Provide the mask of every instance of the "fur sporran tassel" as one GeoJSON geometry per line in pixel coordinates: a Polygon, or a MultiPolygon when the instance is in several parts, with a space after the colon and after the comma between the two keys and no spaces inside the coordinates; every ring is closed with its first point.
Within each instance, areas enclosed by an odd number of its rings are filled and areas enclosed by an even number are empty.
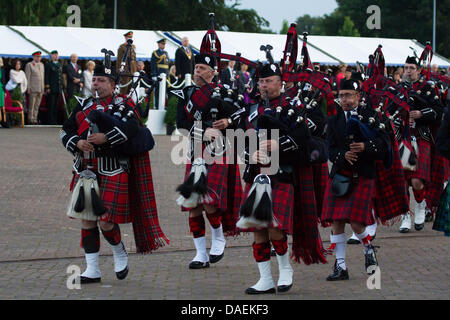
{"type": "Polygon", "coordinates": [[[101,216],[106,213],[107,210],[106,209],[104,206],[103,202],[99,197],[95,189],[94,180],[91,185],[91,198],[93,211],[94,215],[99,216],[101,216]]]}
{"type": "Polygon", "coordinates": [[[272,195],[271,183],[270,178],[266,175],[261,174],[256,176],[248,196],[240,210],[240,218],[236,225],[239,229],[246,229],[254,227],[261,228],[266,228],[270,226],[274,220],[273,218],[272,201],[271,195],[272,195]]]}
{"type": "Polygon", "coordinates": [[[106,212],[102,202],[98,196],[99,189],[95,173],[90,170],[85,170],[80,173],[78,181],[73,190],[73,193],[68,207],[67,214],[69,217],[92,221],[98,221],[98,215],[94,211],[94,202],[96,207],[95,210],[99,213],[103,211],[101,215],[106,212]],[[99,200],[93,200],[96,196],[99,200]],[[92,187],[94,187],[94,192],[92,192],[92,187]]]}
{"type": "Polygon", "coordinates": [[[83,183],[81,180],[80,185],[81,183],[80,187],[76,203],[75,204],[74,210],[79,213],[83,211],[85,206],[85,197],[84,192],[85,194],[83,183]]]}
{"type": "Polygon", "coordinates": [[[205,162],[203,158],[198,158],[194,160],[188,179],[182,184],[177,187],[176,191],[180,193],[180,197],[176,200],[177,204],[186,208],[193,208],[197,207],[200,198],[204,196],[207,192],[207,171],[205,162]]]}

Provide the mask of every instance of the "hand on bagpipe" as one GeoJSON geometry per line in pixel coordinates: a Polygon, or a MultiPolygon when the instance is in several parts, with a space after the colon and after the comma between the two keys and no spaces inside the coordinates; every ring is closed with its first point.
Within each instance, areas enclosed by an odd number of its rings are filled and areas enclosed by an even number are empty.
{"type": "Polygon", "coordinates": [[[237,94],[234,90],[219,86],[213,88],[210,84],[205,81],[205,85],[213,92],[207,105],[206,106],[206,112],[203,117],[205,123],[204,128],[214,127],[213,123],[219,120],[227,119],[226,120],[228,124],[227,127],[231,125],[236,127],[246,113],[245,104],[243,97],[237,94]]]}
{"type": "Polygon", "coordinates": [[[116,142],[119,151],[129,155],[135,155],[140,153],[147,152],[153,149],[155,143],[152,135],[150,131],[147,127],[140,126],[137,117],[131,107],[122,104],[120,105],[111,107],[110,112],[104,112],[100,110],[95,110],[91,111],[86,119],[90,123],[95,123],[101,133],[104,133],[108,139],[109,145],[107,146],[102,146],[102,148],[112,147],[116,147],[116,142]]]}

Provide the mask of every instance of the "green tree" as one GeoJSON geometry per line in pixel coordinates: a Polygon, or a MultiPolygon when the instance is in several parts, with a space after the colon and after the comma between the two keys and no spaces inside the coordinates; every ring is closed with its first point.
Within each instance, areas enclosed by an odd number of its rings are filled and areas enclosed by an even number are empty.
{"type": "MultiPolygon", "coordinates": [[[[336,10],[343,14],[350,17],[362,36],[367,37],[381,37],[392,38],[415,39],[424,44],[428,41],[432,41],[433,29],[433,0],[414,0],[416,1],[402,0],[391,1],[389,0],[337,0],[338,7],[336,10]],[[371,30],[367,28],[366,22],[370,15],[365,12],[370,5],[376,5],[380,7],[381,13],[381,30],[371,30]]],[[[436,1],[437,5],[436,48],[437,52],[447,57],[450,57],[450,25],[447,20],[450,15],[450,1],[436,1]]]]}
{"type": "Polygon", "coordinates": [[[323,22],[323,18],[321,17],[311,17],[310,15],[306,14],[306,15],[299,17],[296,21],[297,27],[297,31],[300,35],[304,32],[308,32],[310,34],[314,34],[318,35],[321,34],[321,25],[323,22]]]}
{"type": "Polygon", "coordinates": [[[339,29],[338,34],[340,36],[360,37],[360,34],[356,28],[353,22],[349,16],[347,16],[344,18],[344,22],[341,28],[339,29]]]}
{"type": "Polygon", "coordinates": [[[282,29],[280,30],[280,34],[287,34],[287,33],[289,29],[289,24],[288,20],[284,19],[282,23],[282,29]]]}

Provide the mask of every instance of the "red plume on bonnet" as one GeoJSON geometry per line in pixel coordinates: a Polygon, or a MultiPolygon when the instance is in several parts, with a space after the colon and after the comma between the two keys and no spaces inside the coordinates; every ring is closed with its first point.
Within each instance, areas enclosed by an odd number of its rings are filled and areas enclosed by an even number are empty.
{"type": "Polygon", "coordinates": [[[210,13],[209,15],[210,19],[210,23],[209,28],[206,33],[202,40],[201,46],[200,49],[200,53],[206,53],[212,55],[217,58],[216,59],[216,64],[220,69],[220,60],[219,56],[221,52],[221,44],[219,39],[215,31],[214,22],[214,13],[210,13]]]}
{"type": "Polygon", "coordinates": [[[374,69],[373,76],[375,76],[379,75],[384,76],[385,62],[384,55],[381,49],[382,49],[382,45],[379,45],[377,49],[375,50],[374,55],[374,69]]]}
{"type": "Polygon", "coordinates": [[[282,72],[290,72],[294,71],[295,66],[298,54],[298,40],[297,35],[296,24],[292,23],[287,33],[287,38],[283,58],[281,61],[281,66],[282,72]]]}
{"type": "Polygon", "coordinates": [[[307,38],[308,34],[309,33],[305,32],[303,34],[303,44],[301,54],[302,58],[303,56],[302,67],[302,71],[304,71],[308,69],[312,71],[313,69],[312,63],[311,61],[307,47],[307,38]]]}
{"type": "Polygon", "coordinates": [[[426,63],[427,69],[427,71],[423,73],[425,73],[426,79],[427,81],[430,80],[431,76],[431,62],[433,55],[432,47],[430,42],[427,42],[425,47],[419,59],[419,65],[424,65],[422,64],[426,63]]]}

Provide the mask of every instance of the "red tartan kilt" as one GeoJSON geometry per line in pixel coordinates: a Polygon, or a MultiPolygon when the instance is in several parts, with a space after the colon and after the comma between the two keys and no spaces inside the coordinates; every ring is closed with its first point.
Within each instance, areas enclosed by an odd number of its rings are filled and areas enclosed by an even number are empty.
{"type": "MultiPolygon", "coordinates": [[[[282,183],[273,183],[272,190],[272,198],[273,212],[274,220],[278,222],[277,226],[271,225],[271,227],[275,227],[281,230],[287,234],[292,234],[293,230],[293,217],[294,195],[294,189],[292,184],[282,183]]],[[[252,183],[246,183],[244,191],[244,194],[242,203],[244,203],[247,198],[249,192],[252,185],[252,183]]],[[[240,231],[247,232],[254,232],[258,230],[257,228],[250,228],[248,229],[239,229],[240,231]]]]}
{"type": "Polygon", "coordinates": [[[405,170],[405,175],[407,180],[409,181],[413,178],[422,179],[426,185],[430,180],[431,176],[431,147],[430,142],[423,140],[425,139],[417,138],[418,149],[419,153],[417,166],[415,171],[405,170]]]}
{"type": "MultiPolygon", "coordinates": [[[[99,219],[103,221],[107,221],[119,224],[128,223],[132,222],[132,218],[130,212],[128,192],[128,174],[124,172],[111,176],[106,176],[97,174],[99,187],[99,196],[108,212],[99,219]]],[[[79,175],[74,174],[70,188],[71,192],[78,181],[79,175]]]]}
{"type": "Polygon", "coordinates": [[[347,223],[354,222],[366,225],[370,225],[376,223],[372,215],[373,201],[375,194],[375,180],[360,176],[357,185],[353,186],[351,192],[347,195],[343,197],[335,197],[331,191],[331,179],[328,184],[325,193],[325,199],[328,199],[324,204],[321,220],[323,222],[343,221],[347,223]]]}
{"type": "Polygon", "coordinates": [[[325,192],[328,182],[329,172],[328,167],[328,163],[321,164],[316,164],[312,165],[312,169],[314,185],[314,190],[317,208],[317,212],[320,218],[322,210],[324,199],[325,192]]]}
{"type": "MultiPolygon", "coordinates": [[[[228,164],[213,164],[207,166],[207,182],[208,194],[210,199],[204,201],[203,204],[206,204],[212,206],[217,209],[223,211],[227,210],[227,191],[228,182],[227,184],[228,172],[228,164]]],[[[186,181],[189,175],[191,168],[191,163],[186,165],[185,177],[184,181],[186,181]]],[[[189,211],[189,209],[182,207],[182,211],[189,211]]]]}
{"type": "Polygon", "coordinates": [[[438,154],[437,150],[433,148],[433,155],[431,163],[430,183],[427,186],[425,199],[429,208],[437,207],[439,204],[440,197],[444,189],[444,182],[448,180],[449,174],[449,161],[445,158],[438,154]]]}

